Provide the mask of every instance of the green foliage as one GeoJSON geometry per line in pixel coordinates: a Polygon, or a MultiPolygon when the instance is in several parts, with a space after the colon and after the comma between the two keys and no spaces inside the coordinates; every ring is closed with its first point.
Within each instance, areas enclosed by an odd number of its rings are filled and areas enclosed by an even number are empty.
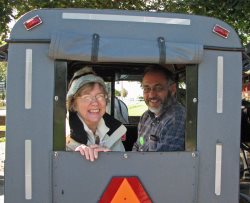
{"type": "Polygon", "coordinates": [[[122,88],[121,91],[121,95],[122,97],[126,97],[128,93],[128,91],[124,88],[122,88]]]}
{"type": "Polygon", "coordinates": [[[250,36],[250,5],[249,1],[237,0],[223,0],[219,1],[209,0],[196,0],[194,4],[193,2],[195,1],[191,0],[187,0],[188,7],[190,8],[191,13],[200,15],[204,15],[212,17],[218,18],[226,22],[234,28],[238,33],[243,43],[244,44],[250,43],[249,42],[246,36],[250,36]]]}
{"type": "MultiPolygon", "coordinates": [[[[12,13],[12,9],[10,5],[8,0],[0,0],[0,11],[1,9],[0,16],[0,20],[1,18],[0,25],[0,39],[1,39],[5,39],[9,30],[8,26],[7,26],[10,21],[11,21],[12,13]]],[[[0,45],[2,44],[1,40],[0,41],[0,45]]]]}
{"type": "Polygon", "coordinates": [[[5,62],[0,62],[0,81],[5,81],[6,79],[6,75],[7,63],[5,62]]]}
{"type": "Polygon", "coordinates": [[[141,116],[148,108],[145,103],[144,101],[141,101],[135,104],[128,105],[128,108],[129,116],[141,116]]]}
{"type": "Polygon", "coordinates": [[[42,8],[81,8],[104,9],[115,9],[134,10],[151,11],[166,12],[185,13],[192,14],[209,16],[218,18],[230,24],[237,31],[244,45],[249,44],[250,28],[250,5],[249,0],[219,0],[221,1],[213,0],[59,0],[61,1],[55,0],[0,0],[0,8],[1,12],[0,15],[1,20],[0,25],[0,36],[3,40],[9,31],[8,24],[12,18],[16,19],[30,10],[42,8]]]}
{"type": "Polygon", "coordinates": [[[169,0],[156,0],[151,6],[151,10],[169,12],[181,13],[185,13],[197,15],[202,15],[216,18],[220,19],[224,21],[233,27],[239,35],[241,39],[243,44],[245,45],[249,43],[250,29],[250,4],[248,0],[219,0],[221,1],[213,0],[175,0],[177,1],[169,0]]]}
{"type": "Polygon", "coordinates": [[[4,137],[0,137],[0,142],[5,142],[6,140],[5,135],[4,137]]]}
{"type": "Polygon", "coordinates": [[[115,96],[117,97],[121,96],[121,92],[115,89],[115,96]]]}

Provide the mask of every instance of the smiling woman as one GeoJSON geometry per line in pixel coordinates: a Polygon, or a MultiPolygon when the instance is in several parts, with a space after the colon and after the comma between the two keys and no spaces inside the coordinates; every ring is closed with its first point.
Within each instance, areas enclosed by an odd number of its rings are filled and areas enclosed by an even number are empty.
{"type": "Polygon", "coordinates": [[[66,139],[66,144],[69,149],[80,152],[87,160],[93,161],[98,158],[98,152],[117,151],[125,151],[120,137],[126,133],[126,128],[121,123],[105,113],[108,100],[108,94],[103,79],[96,75],[94,71],[90,67],[86,67],[76,72],[70,82],[69,86],[69,90],[67,94],[68,125],[68,131],[66,139]],[[107,125],[112,122],[112,125],[107,125]],[[116,131],[115,135],[112,134],[116,131]],[[110,140],[113,140],[111,144],[110,140]]]}

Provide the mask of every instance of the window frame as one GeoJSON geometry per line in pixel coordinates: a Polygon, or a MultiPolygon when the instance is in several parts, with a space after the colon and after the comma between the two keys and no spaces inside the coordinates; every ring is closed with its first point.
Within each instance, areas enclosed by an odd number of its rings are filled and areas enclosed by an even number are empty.
{"type": "MultiPolygon", "coordinates": [[[[54,65],[55,69],[54,74],[55,81],[54,90],[54,99],[53,128],[53,151],[65,151],[66,147],[65,138],[65,131],[66,109],[66,104],[67,82],[67,74],[68,65],[67,61],[62,61],[56,60],[54,65]]],[[[185,145],[185,151],[196,151],[197,147],[197,117],[198,95],[198,64],[185,65],[186,75],[186,122],[185,145]]],[[[114,85],[115,81],[108,81],[112,84],[111,87],[111,115],[113,115],[114,101],[114,95],[115,89],[114,85]]]]}

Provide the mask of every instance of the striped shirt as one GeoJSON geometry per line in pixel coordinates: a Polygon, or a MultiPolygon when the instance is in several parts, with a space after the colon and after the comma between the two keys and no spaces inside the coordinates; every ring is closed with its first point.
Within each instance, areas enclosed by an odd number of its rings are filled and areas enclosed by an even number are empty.
{"type": "Polygon", "coordinates": [[[138,127],[138,139],[133,148],[133,151],[183,151],[185,147],[184,148],[185,142],[185,123],[186,115],[185,108],[181,104],[177,102],[175,98],[172,97],[168,99],[168,103],[164,106],[162,111],[160,115],[155,116],[155,114],[148,110],[143,114],[140,120],[138,127]]]}

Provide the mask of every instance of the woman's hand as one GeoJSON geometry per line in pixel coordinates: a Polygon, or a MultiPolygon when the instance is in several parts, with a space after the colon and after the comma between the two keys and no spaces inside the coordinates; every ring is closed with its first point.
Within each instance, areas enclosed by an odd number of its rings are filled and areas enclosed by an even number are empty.
{"type": "Polygon", "coordinates": [[[83,144],[79,146],[75,149],[75,151],[79,151],[83,157],[84,155],[86,159],[92,161],[93,161],[98,158],[98,153],[101,152],[106,152],[111,151],[110,149],[99,145],[94,144],[94,145],[87,146],[83,144]]]}

